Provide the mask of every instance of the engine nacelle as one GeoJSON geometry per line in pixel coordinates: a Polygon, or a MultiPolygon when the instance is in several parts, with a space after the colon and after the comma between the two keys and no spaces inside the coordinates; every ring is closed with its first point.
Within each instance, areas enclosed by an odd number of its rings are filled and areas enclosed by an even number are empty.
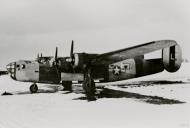
{"type": "Polygon", "coordinates": [[[97,56],[97,54],[93,54],[81,53],[75,53],[74,56],[74,61],[73,66],[76,68],[83,68],[93,59],[97,56]]]}
{"type": "Polygon", "coordinates": [[[180,68],[182,61],[182,53],[181,49],[179,45],[176,45],[171,47],[165,48],[162,50],[162,59],[164,67],[168,72],[175,72],[180,68]]]}

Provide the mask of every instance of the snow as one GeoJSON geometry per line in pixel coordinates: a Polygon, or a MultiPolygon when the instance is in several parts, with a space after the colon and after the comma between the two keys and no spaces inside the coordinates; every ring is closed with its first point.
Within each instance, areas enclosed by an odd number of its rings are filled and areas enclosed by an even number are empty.
{"type": "Polygon", "coordinates": [[[60,90],[63,88],[59,85],[39,84],[39,93],[35,94],[30,94],[29,89],[30,83],[24,83],[12,80],[9,76],[0,76],[0,91],[1,95],[4,91],[12,93],[13,95],[0,96],[0,128],[50,128],[54,127],[59,128],[70,128],[74,127],[81,128],[127,128],[125,127],[135,128],[190,128],[190,93],[189,95],[190,88],[190,74],[188,70],[190,65],[186,62],[179,71],[173,74],[167,73],[165,72],[158,74],[130,80],[113,83],[99,84],[100,86],[105,85],[104,89],[98,88],[97,99],[96,101],[89,102],[85,100],[82,88],[77,85],[74,86],[74,92],[70,93],[60,90]]]}

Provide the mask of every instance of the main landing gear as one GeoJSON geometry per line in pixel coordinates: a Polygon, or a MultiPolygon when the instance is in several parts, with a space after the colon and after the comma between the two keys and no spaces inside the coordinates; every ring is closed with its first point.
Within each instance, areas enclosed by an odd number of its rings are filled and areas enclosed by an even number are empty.
{"type": "Polygon", "coordinates": [[[68,91],[72,92],[72,81],[62,81],[62,86],[64,87],[63,91],[68,91]]]}
{"type": "Polygon", "coordinates": [[[96,100],[95,95],[96,90],[95,89],[95,83],[91,75],[91,73],[90,68],[84,75],[84,80],[82,85],[85,93],[88,100],[88,101],[92,101],[96,100]]]}
{"type": "Polygon", "coordinates": [[[32,93],[36,93],[38,91],[38,87],[36,83],[35,83],[31,85],[30,88],[30,92],[32,93]]]}

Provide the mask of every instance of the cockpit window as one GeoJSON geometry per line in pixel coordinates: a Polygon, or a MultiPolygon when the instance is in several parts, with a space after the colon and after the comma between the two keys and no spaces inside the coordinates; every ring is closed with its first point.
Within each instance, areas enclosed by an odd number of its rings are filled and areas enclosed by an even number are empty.
{"type": "Polygon", "coordinates": [[[23,69],[27,68],[26,67],[26,65],[24,64],[18,65],[20,64],[16,65],[16,67],[18,70],[23,69]]]}
{"type": "Polygon", "coordinates": [[[40,57],[36,60],[41,64],[50,64],[50,62],[53,57],[40,57]]]}

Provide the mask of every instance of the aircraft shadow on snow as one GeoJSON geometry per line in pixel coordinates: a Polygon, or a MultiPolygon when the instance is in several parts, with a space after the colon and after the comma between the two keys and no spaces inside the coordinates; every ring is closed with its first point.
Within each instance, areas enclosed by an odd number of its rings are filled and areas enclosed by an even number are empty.
{"type": "MultiPolygon", "coordinates": [[[[160,105],[165,104],[180,104],[185,103],[185,102],[173,99],[170,99],[162,97],[156,96],[144,95],[137,93],[122,91],[116,90],[105,88],[98,94],[96,94],[96,99],[107,98],[130,98],[134,99],[138,101],[147,103],[160,105]]],[[[85,97],[81,97],[74,99],[75,100],[87,100],[87,98],[85,97]]]]}
{"type": "MultiPolygon", "coordinates": [[[[129,92],[125,91],[116,90],[105,88],[103,88],[96,96],[97,99],[106,98],[131,98],[137,100],[135,101],[143,102],[147,103],[160,105],[165,104],[181,104],[186,102],[178,100],[172,99],[170,99],[158,96],[143,95],[138,93],[129,92]]],[[[176,81],[168,81],[162,80],[164,81],[141,81],[135,82],[124,84],[119,85],[115,85],[113,86],[117,86],[121,88],[141,87],[161,85],[172,84],[170,85],[179,84],[186,84],[190,82],[176,81]]],[[[87,98],[85,97],[80,97],[75,99],[73,100],[87,100],[87,98]]]]}
{"type": "MultiPolygon", "coordinates": [[[[97,100],[103,98],[130,98],[140,102],[144,102],[146,103],[159,105],[168,104],[181,104],[186,102],[174,99],[170,99],[158,96],[143,95],[143,94],[136,93],[124,91],[110,89],[108,88],[97,87],[98,91],[97,95],[96,93],[96,98],[97,100]]],[[[117,86],[121,88],[127,88],[152,86],[162,85],[171,84],[171,85],[178,84],[186,84],[190,82],[176,81],[142,81],[138,82],[133,82],[125,84],[115,85],[112,86],[117,86]]],[[[55,93],[59,91],[60,91],[58,87],[59,86],[49,85],[47,86],[48,90],[46,89],[40,89],[39,88],[38,93],[55,93]]],[[[78,94],[84,93],[81,87],[76,86],[72,92],[65,92],[61,94],[75,93],[78,94]]],[[[17,92],[12,95],[20,95],[31,94],[30,91],[24,91],[22,92],[17,92]]],[[[72,100],[87,100],[87,97],[79,97],[74,99],[72,100]]]]}
{"type": "Polygon", "coordinates": [[[171,81],[163,80],[160,80],[156,81],[141,81],[131,82],[126,84],[114,85],[119,87],[122,88],[126,88],[141,87],[153,86],[160,85],[168,85],[172,86],[170,85],[181,84],[189,84],[190,82],[176,81],[171,81]]]}

